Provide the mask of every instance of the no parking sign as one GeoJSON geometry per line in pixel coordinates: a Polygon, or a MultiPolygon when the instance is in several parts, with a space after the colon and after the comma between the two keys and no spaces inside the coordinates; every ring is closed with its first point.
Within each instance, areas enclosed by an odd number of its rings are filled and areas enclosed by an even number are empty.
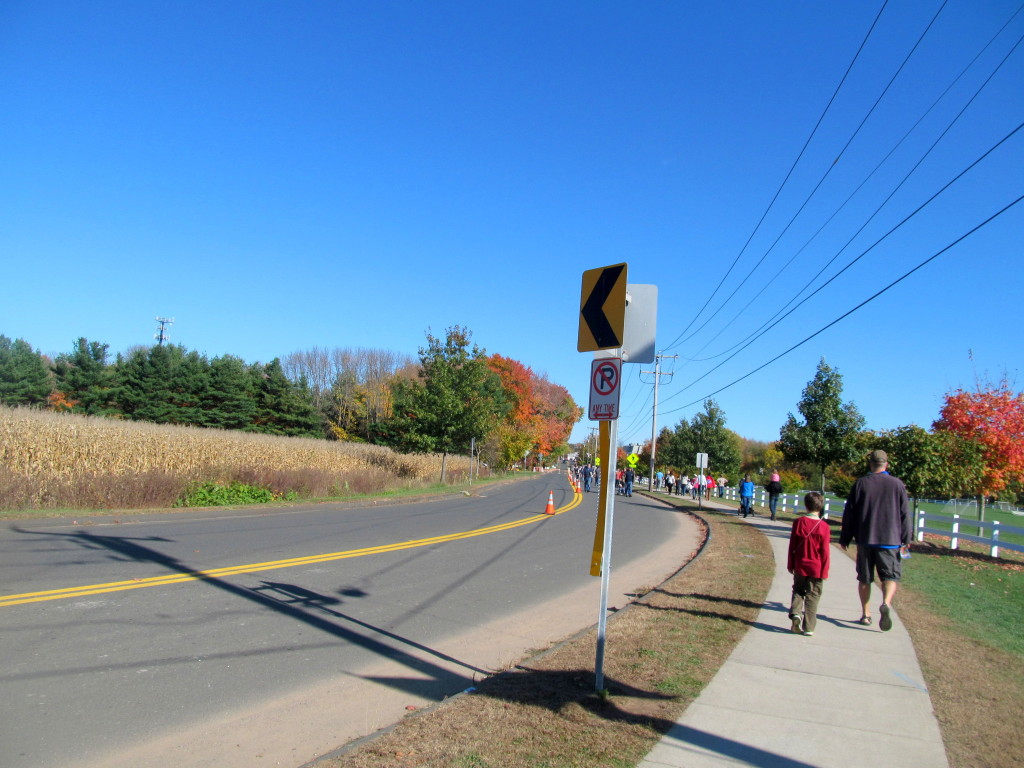
{"type": "Polygon", "coordinates": [[[621,368],[622,362],[620,358],[602,358],[593,360],[592,365],[589,410],[589,419],[594,420],[614,420],[619,416],[621,368]]]}

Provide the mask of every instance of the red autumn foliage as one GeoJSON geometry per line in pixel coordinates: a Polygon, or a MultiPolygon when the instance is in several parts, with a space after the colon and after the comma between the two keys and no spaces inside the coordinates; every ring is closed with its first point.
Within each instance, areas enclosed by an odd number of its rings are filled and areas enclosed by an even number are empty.
{"type": "Polygon", "coordinates": [[[982,487],[977,489],[979,494],[989,495],[1000,491],[1012,480],[1024,477],[1024,393],[1014,393],[1004,378],[997,386],[990,383],[979,384],[976,391],[957,390],[947,394],[939,418],[932,426],[937,430],[947,430],[981,445],[986,468],[982,487]]]}
{"type": "Polygon", "coordinates": [[[488,360],[489,367],[497,373],[512,407],[505,421],[518,429],[526,432],[531,436],[534,450],[546,456],[567,441],[573,426],[579,419],[582,413],[570,396],[566,388],[551,382],[544,376],[538,376],[527,366],[513,359],[494,354],[488,360]]]}

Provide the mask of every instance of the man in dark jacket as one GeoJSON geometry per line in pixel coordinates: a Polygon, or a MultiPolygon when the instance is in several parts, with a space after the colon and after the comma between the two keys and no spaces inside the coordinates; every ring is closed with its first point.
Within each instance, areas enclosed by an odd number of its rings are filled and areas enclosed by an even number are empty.
{"type": "Polygon", "coordinates": [[[880,607],[880,628],[884,631],[891,629],[891,603],[901,576],[901,558],[910,544],[912,529],[908,496],[903,482],[887,473],[888,457],[883,450],[874,450],[869,456],[871,472],[855,481],[844,509],[839,544],[845,551],[853,540],[857,543],[856,564],[859,594],[862,605],[861,625],[871,625],[869,604],[871,588],[876,572],[882,583],[883,601],[880,607]]]}

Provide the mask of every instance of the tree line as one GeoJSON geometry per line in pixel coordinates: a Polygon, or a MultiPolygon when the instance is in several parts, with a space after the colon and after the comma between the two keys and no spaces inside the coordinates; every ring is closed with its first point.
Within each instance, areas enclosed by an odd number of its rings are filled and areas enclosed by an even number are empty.
{"type": "Polygon", "coordinates": [[[294,436],[375,443],[411,452],[467,453],[473,443],[493,466],[508,467],[532,455],[533,460],[552,460],[566,452],[569,433],[582,414],[567,391],[518,361],[487,352],[471,342],[472,332],[456,325],[441,339],[427,333],[427,344],[419,350],[419,360],[383,350],[314,348],[265,363],[248,363],[232,354],[212,358],[179,345],[140,346],[111,359],[108,345],[79,337],[71,351],[50,360],[25,341],[0,335],[0,405],[37,407],[96,416],[294,436]]]}
{"type": "MultiPolygon", "coordinates": [[[[875,431],[865,429],[865,420],[853,401],[843,402],[842,374],[821,358],[813,379],[807,384],[797,405],[798,416],[790,412],[781,427],[778,441],[767,443],[747,440],[726,427],[725,414],[714,400],[706,400],[702,411],[659,433],[655,453],[658,466],[693,475],[696,453],[709,453],[712,474],[735,483],[746,473],[762,485],[777,470],[787,493],[797,491],[811,484],[845,497],[856,478],[866,471],[866,456],[873,449],[884,449],[890,457],[890,470],[904,481],[913,499],[973,496],[979,499],[979,516],[984,517],[985,500],[996,497],[1012,501],[1024,499],[1024,394],[1013,391],[1005,378],[998,383],[980,382],[973,391],[959,389],[947,393],[937,418],[926,428],[913,424],[875,431]]],[[[651,445],[648,441],[640,455],[642,466],[649,466],[651,445]]]]}

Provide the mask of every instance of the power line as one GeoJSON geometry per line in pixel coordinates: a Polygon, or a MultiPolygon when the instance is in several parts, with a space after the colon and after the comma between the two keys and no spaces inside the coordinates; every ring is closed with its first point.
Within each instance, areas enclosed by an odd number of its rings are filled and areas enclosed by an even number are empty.
{"type": "MultiPolygon", "coordinates": [[[[824,183],[889,91],[928,33],[949,1],[944,0],[901,63],[863,117],[833,161],[829,164],[824,173],[796,211],[757,263],[747,273],[735,290],[739,291],[753,275],[789,230],[824,183]]],[[[726,300],[683,342],[692,338],[719,314],[729,301],[726,300]]],[[[749,303],[735,316],[738,317],[746,308],[749,303]]]]}
{"type": "Polygon", "coordinates": [[[883,0],[882,5],[844,74],[818,119],[815,125],[783,180],[746,241],[719,283],[710,294],[702,307],[674,341],[665,348],[670,350],[678,344],[689,329],[698,319],[721,288],[744,253],[774,205],[789,179],[802,158],[863,50],[887,5],[888,0],[883,0]]]}
{"type": "MultiPolygon", "coordinates": [[[[917,208],[848,263],[838,272],[811,293],[808,298],[817,294],[844,273],[864,256],[876,247],[932,202],[947,189],[1013,136],[1024,127],[1024,121],[1015,128],[953,178],[917,208]]],[[[724,360],[696,379],[666,400],[678,396],[698,382],[712,373],[734,357],[754,341],[794,312],[799,307],[794,307],[787,312],[724,360]]]]}
{"type": "Polygon", "coordinates": [[[666,411],[661,415],[666,415],[692,406],[702,402],[746,379],[808,342],[886,292],[893,287],[1001,215],[1024,199],[1024,194],[1016,199],[964,234],[871,296],[818,330],[761,365],[726,385],[698,399],[670,411],[666,411]]]}
{"type": "MultiPolygon", "coordinates": [[[[946,127],[883,201],[829,261],[812,277],[770,318],[744,339],[720,353],[704,358],[689,358],[694,362],[706,362],[743,347],[763,334],[777,323],[772,323],[788,308],[801,298],[803,294],[846,249],[877,215],[920,166],[963,115],[1024,40],[1024,35],[1021,35],[995,68],[946,127]]],[[[704,346],[702,350],[735,321],[821,232],[879,169],[915,129],[1007,26],[1024,8],[1023,4],[995,35],[950,84],[910,129],[829,218],[759,292],[704,346]]],[[[813,295],[829,283],[827,282],[809,295],[813,295]]]]}

